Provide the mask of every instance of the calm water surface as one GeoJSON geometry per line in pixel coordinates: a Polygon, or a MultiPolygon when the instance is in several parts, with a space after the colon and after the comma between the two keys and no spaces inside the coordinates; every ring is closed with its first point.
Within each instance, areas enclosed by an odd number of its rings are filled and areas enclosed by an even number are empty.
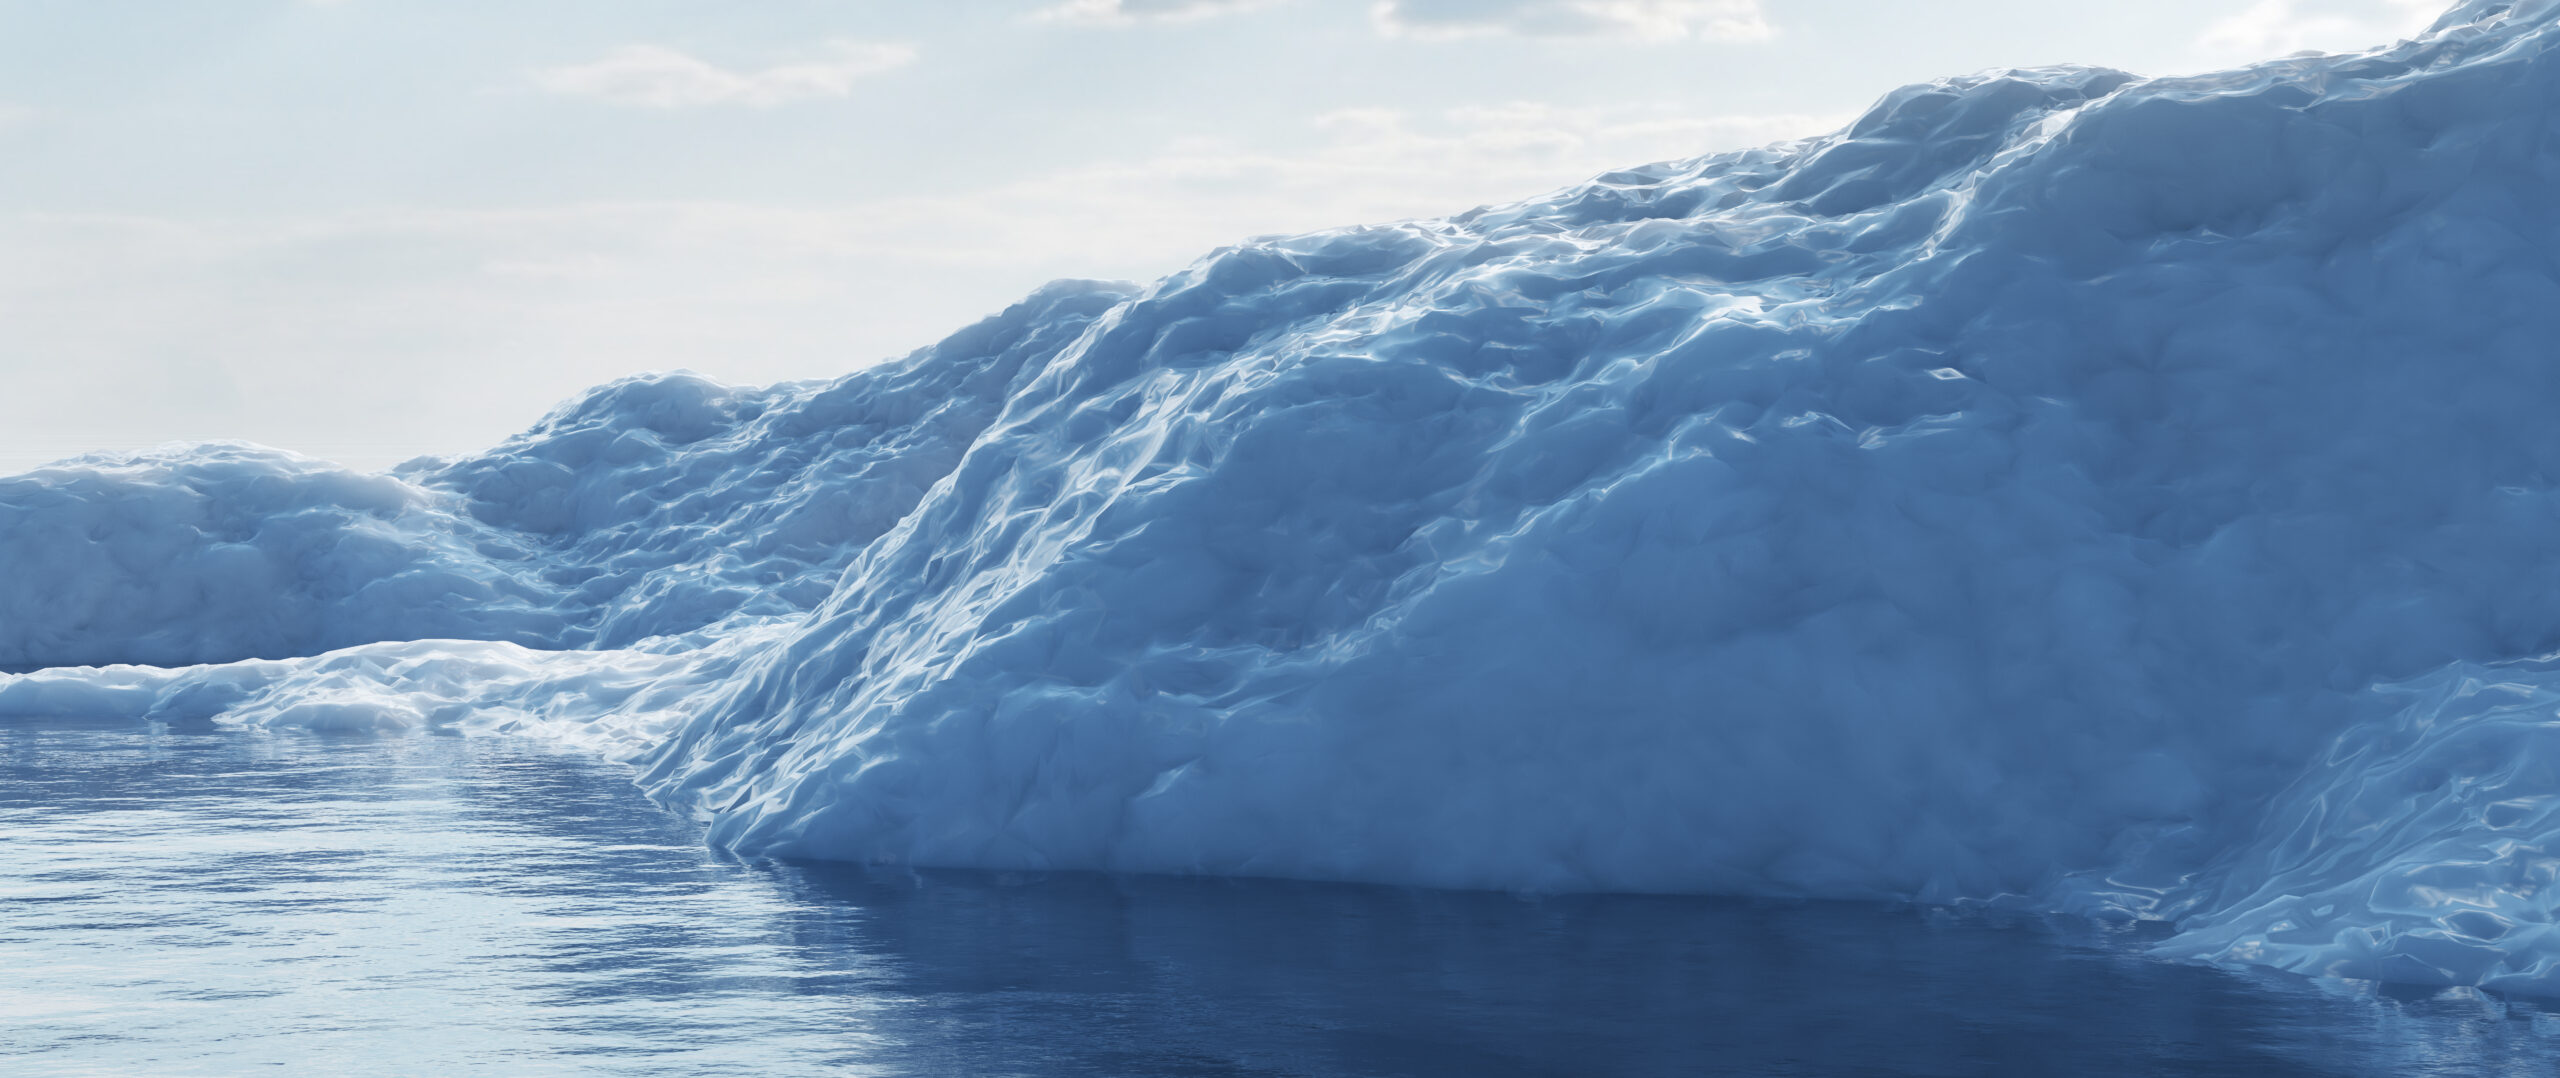
{"type": "Polygon", "coordinates": [[[2134,955],[2139,939],[2061,925],[1869,906],[1615,897],[1540,900],[1281,883],[897,873],[728,861],[704,849],[697,826],[644,800],[617,768],[533,742],[438,737],[382,739],[0,724],[0,1073],[11,1075],[1678,1075],[2549,1075],[2560,1072],[2560,1020],[2536,1006],[2465,994],[2405,994],[2160,964],[2134,955]]]}

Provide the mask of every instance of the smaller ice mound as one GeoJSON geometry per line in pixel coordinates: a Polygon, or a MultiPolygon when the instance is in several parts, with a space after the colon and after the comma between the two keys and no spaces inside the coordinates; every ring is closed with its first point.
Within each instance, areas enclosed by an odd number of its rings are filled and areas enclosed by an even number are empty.
{"type": "Polygon", "coordinates": [[[730,628],[803,615],[828,596],[849,559],[907,515],[994,418],[1027,369],[1035,369],[1126,294],[1123,285],[1062,281],[916,355],[829,381],[733,388],[684,372],[624,378],[565,404],[531,430],[486,453],[454,461],[420,460],[386,475],[358,474],[321,461],[247,445],[172,447],[136,455],[79,457],[0,483],[0,669],[131,663],[167,666],[303,656],[379,641],[449,639],[501,641],[541,648],[629,647],[660,638],[721,636],[730,628]]]}
{"type": "Polygon", "coordinates": [[[242,444],[77,458],[0,483],[0,668],[137,662],[165,665],[317,652],[385,638],[467,637],[535,643],[556,638],[568,627],[561,593],[545,582],[526,542],[470,520],[455,497],[392,476],[359,474],[316,460],[242,444]]]}
{"type": "Polygon", "coordinates": [[[361,733],[442,731],[538,735],[587,747],[622,759],[662,740],[669,729],[700,708],[745,655],[769,641],[773,630],[746,630],[708,647],[674,650],[537,650],[506,642],[457,640],[384,641],[314,656],[169,668],[130,665],[56,669],[0,676],[0,716],[104,719],[361,733]]]}
{"type": "Polygon", "coordinates": [[[2369,694],[2371,704],[2399,706],[2387,719],[2354,725],[2270,808],[2259,839],[2222,858],[2207,876],[2212,893],[2191,899],[2204,905],[2159,952],[2180,959],[2272,966],[2305,974],[2417,984],[2482,986],[2551,995],[2560,982],[2560,713],[2560,658],[2490,666],[2462,664],[2369,694]]]}

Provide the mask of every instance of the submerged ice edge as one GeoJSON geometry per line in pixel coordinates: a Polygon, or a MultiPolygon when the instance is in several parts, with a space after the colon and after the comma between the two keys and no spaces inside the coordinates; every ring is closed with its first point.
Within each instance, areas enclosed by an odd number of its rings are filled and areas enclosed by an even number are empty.
{"type": "Polygon", "coordinates": [[[2552,798],[2560,542],[2560,263],[2557,7],[2462,4],[2425,37],[2359,55],[2292,58],[2216,75],[2151,80],[2085,67],[2000,72],[1898,90],[1834,136],[1617,172],[1549,196],[1438,220],[1252,241],[1145,288],[1068,281],[907,360],[829,381],[748,390],[672,374],[606,385],[487,454],[367,476],[240,445],[76,460],[0,483],[0,664],[54,667],[0,678],[0,714],[112,714],[351,729],[484,725],[576,736],[637,764],[651,791],[709,814],[715,841],[746,851],[925,865],[1254,875],[1526,890],[1670,891],[2007,903],[2181,923],[2163,954],[2378,979],[2557,992],[2552,798]]]}

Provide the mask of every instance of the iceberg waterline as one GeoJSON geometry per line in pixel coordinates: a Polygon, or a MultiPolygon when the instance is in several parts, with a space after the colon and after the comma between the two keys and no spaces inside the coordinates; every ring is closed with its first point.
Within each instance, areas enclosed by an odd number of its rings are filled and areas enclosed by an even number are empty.
{"type": "Polygon", "coordinates": [[[1062,282],[929,350],[830,382],[744,389],[673,374],[606,385],[486,454],[364,475],[241,445],[88,457],[0,481],[0,668],[0,712],[349,728],[536,728],[634,760],[651,792],[709,815],[715,840],[745,852],[929,865],[1258,875],[1485,888],[1705,892],[1977,902],[2179,922],[2163,954],[2345,976],[2560,993],[2560,438],[2560,0],[2462,4],[2413,42],[2170,80],[2076,67],[2002,72],[1903,89],[1829,137],[1618,172],[1546,197],[1444,219],[1252,241],[1148,287],[1062,282]]]}

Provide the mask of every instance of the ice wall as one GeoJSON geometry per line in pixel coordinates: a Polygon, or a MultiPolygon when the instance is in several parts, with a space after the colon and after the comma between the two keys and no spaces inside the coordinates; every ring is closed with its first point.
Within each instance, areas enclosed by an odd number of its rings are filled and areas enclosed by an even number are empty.
{"type": "Polygon", "coordinates": [[[249,660],[180,669],[50,669],[0,680],[0,713],[97,713],[338,727],[499,726],[590,738],[638,762],[649,788],[712,815],[715,840],[751,852],[947,865],[1250,874],[1473,887],[1693,891],[1971,901],[2181,922],[2164,953],[2341,975],[2560,992],[2549,883],[2560,638],[2560,261],[2560,5],[2465,3],[2415,42],[2174,80],[2079,68],[2003,72],[1902,89],[1834,136],[1611,174],[1554,195],[1439,220],[1253,241],[1143,289],[1065,284],[908,361],[823,384],[741,390],[676,376],[609,385],[486,455],[366,477],[236,448],[79,463],[0,482],[0,664],[249,660]]]}

